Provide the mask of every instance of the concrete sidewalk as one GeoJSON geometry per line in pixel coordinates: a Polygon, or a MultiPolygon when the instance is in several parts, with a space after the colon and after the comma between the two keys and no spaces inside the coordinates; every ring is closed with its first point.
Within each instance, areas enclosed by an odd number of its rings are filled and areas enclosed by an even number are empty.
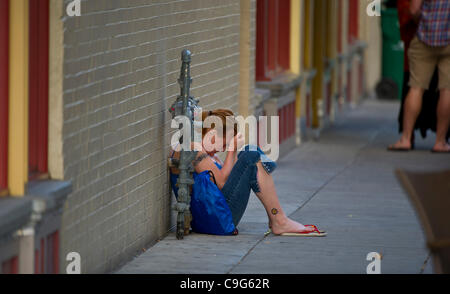
{"type": "Polygon", "coordinates": [[[424,235],[414,210],[394,174],[394,168],[403,168],[416,171],[450,169],[450,156],[430,153],[434,137],[430,132],[426,140],[416,139],[416,151],[404,153],[386,152],[386,146],[398,139],[396,119],[399,103],[366,100],[363,104],[339,117],[334,124],[321,134],[320,141],[308,141],[280,160],[278,169],[273,174],[282,206],[290,217],[305,224],[315,224],[328,231],[328,236],[323,238],[280,237],[272,235],[264,237],[267,226],[267,215],[255,195],[251,196],[249,206],[239,226],[240,235],[227,237],[192,234],[179,242],[172,233],[122,268],[116,273],[174,273],[185,274],[250,273],[254,274],[265,273],[344,273],[365,274],[368,263],[366,256],[370,251],[382,254],[381,273],[432,273],[431,260],[425,246],[424,235]]]}

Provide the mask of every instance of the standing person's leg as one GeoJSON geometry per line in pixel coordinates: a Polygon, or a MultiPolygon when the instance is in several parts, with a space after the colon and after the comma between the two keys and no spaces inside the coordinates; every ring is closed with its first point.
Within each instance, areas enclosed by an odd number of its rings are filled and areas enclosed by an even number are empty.
{"type": "Polygon", "coordinates": [[[411,138],[417,118],[420,113],[422,105],[422,99],[424,90],[428,89],[433,73],[437,64],[438,58],[434,49],[428,46],[414,37],[410,44],[408,51],[408,56],[410,72],[410,79],[409,83],[410,89],[404,105],[403,130],[401,137],[396,143],[388,147],[389,150],[411,150],[411,138]]]}
{"type": "Polygon", "coordinates": [[[440,89],[440,96],[437,111],[437,122],[436,137],[436,141],[432,151],[445,152],[450,152],[450,145],[447,143],[446,136],[450,123],[450,89],[440,89]]]}
{"type": "Polygon", "coordinates": [[[450,152],[450,146],[446,140],[446,135],[449,128],[450,122],[450,45],[445,46],[447,47],[441,49],[440,57],[438,62],[439,74],[439,82],[440,96],[438,105],[437,110],[437,117],[436,140],[435,145],[432,150],[439,152],[450,152]]]}
{"type": "Polygon", "coordinates": [[[394,144],[390,146],[390,148],[405,149],[411,149],[411,138],[414,130],[414,126],[418,116],[421,110],[422,104],[423,89],[415,87],[411,87],[405,100],[404,108],[403,121],[403,129],[401,137],[399,141],[394,144]]]}

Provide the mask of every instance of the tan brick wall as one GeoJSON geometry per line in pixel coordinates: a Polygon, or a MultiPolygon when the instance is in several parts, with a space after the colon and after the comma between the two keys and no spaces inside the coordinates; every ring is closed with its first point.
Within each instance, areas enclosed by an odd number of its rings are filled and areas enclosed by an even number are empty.
{"type": "Polygon", "coordinates": [[[180,53],[185,47],[192,51],[193,96],[200,99],[200,106],[209,108],[224,107],[237,111],[239,76],[239,0],[150,1],[146,0],[91,0],[82,2],[81,17],[64,17],[64,119],[63,132],[64,178],[72,181],[74,192],[69,196],[64,210],[61,249],[62,271],[66,268],[65,257],[68,252],[75,251],[81,253],[82,273],[98,273],[111,271],[165,234],[170,226],[170,200],[167,178],[166,159],[170,136],[170,115],[167,110],[179,92],[178,78],[180,67],[180,53]]]}
{"type": "Polygon", "coordinates": [[[251,0],[251,34],[250,32],[251,40],[251,52],[250,56],[251,56],[250,80],[252,81],[251,85],[252,85],[250,93],[251,93],[251,100],[249,104],[250,105],[249,114],[254,114],[255,109],[259,106],[260,102],[255,94],[255,69],[256,47],[256,0],[251,0]]]}

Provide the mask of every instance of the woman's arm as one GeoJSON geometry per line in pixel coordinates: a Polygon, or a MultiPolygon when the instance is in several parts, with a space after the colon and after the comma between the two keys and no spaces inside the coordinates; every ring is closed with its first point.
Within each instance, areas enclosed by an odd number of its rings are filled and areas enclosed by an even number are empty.
{"type": "Polygon", "coordinates": [[[196,172],[200,173],[207,170],[211,170],[213,172],[217,185],[221,190],[225,184],[230,173],[234,165],[234,159],[236,151],[228,151],[222,170],[218,168],[211,159],[209,155],[203,150],[198,152],[196,159],[193,162],[194,167],[196,172]]]}
{"type": "Polygon", "coordinates": [[[193,162],[194,167],[196,172],[200,173],[206,170],[211,170],[213,173],[216,180],[217,185],[221,190],[226,182],[230,174],[233,167],[237,160],[237,151],[243,143],[243,136],[239,132],[234,138],[234,146],[238,146],[235,149],[232,144],[231,148],[227,148],[228,151],[223,165],[220,170],[213,162],[210,157],[202,147],[202,151],[199,151],[196,158],[193,162]]]}

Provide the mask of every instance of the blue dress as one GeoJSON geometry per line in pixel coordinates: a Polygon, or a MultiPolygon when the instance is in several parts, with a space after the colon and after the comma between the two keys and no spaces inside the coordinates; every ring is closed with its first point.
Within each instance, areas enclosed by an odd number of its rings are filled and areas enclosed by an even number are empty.
{"type": "MultiPolygon", "coordinates": [[[[179,175],[180,174],[175,174],[171,172],[170,173],[170,180],[171,186],[174,192],[176,199],[178,199],[178,189],[180,189],[176,186],[179,175]]],[[[221,169],[222,167],[218,162],[214,160],[215,163],[218,169],[221,169]]],[[[171,157],[172,159],[175,152],[174,150],[171,157]]],[[[194,174],[197,174],[195,171],[194,174]]],[[[191,195],[192,197],[192,193],[191,191],[191,195]]]]}

